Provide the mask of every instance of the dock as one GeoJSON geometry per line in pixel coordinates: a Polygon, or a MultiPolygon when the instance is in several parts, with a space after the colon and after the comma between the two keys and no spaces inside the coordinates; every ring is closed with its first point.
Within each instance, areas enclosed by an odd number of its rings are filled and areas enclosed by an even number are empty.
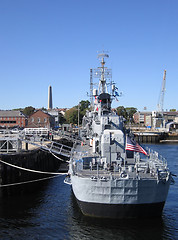
{"type": "Polygon", "coordinates": [[[47,137],[43,135],[38,134],[30,135],[26,134],[22,131],[17,134],[13,134],[6,132],[0,134],[0,196],[2,195],[17,194],[18,191],[27,191],[29,184],[38,184],[36,183],[50,178],[65,174],[67,174],[68,168],[68,161],[70,157],[72,150],[72,140],[69,140],[71,136],[68,136],[68,140],[64,140],[62,135],[55,133],[47,137]]]}
{"type": "Polygon", "coordinates": [[[134,135],[137,142],[146,143],[158,143],[162,140],[165,139],[166,134],[165,133],[155,132],[133,132],[134,135]]]}
{"type": "Polygon", "coordinates": [[[177,143],[178,141],[178,133],[165,132],[153,131],[132,131],[132,132],[134,135],[137,142],[144,143],[177,143]]]}

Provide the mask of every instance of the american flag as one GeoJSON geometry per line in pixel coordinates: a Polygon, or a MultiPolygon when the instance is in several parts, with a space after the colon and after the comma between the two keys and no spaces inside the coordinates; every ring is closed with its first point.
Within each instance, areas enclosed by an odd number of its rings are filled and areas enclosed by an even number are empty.
{"type": "Polygon", "coordinates": [[[146,151],[134,140],[127,136],[126,139],[126,150],[138,152],[142,153],[146,155],[148,155],[146,151]]]}

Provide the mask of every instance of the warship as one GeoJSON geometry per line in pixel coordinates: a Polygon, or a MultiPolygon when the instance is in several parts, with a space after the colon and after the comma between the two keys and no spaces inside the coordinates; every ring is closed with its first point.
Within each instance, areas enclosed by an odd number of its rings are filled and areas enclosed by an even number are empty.
{"type": "Polygon", "coordinates": [[[101,66],[95,69],[92,74],[99,78],[98,89],[92,89],[93,101],[91,110],[88,110],[83,118],[80,132],[81,144],[75,144],[69,163],[68,178],[64,181],[71,185],[74,195],[83,214],[87,216],[102,218],[127,218],[150,217],[161,216],[162,212],[168,193],[169,188],[171,181],[171,174],[167,166],[166,160],[156,152],[149,149],[146,150],[136,143],[131,133],[127,132],[124,126],[124,117],[118,116],[116,112],[111,110],[111,104],[114,98],[118,96],[118,90],[112,80],[111,69],[105,68],[105,59],[109,57],[107,53],[103,53],[98,55],[101,60],[101,66]]]}

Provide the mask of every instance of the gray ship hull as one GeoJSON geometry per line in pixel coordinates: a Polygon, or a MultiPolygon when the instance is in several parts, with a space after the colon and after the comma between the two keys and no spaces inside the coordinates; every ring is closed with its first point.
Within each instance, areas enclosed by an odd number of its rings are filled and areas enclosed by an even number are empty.
{"type": "Polygon", "coordinates": [[[146,179],[142,180],[132,179],[108,179],[108,181],[104,181],[100,178],[94,181],[89,178],[82,177],[73,175],[71,176],[73,192],[77,200],[79,206],[83,214],[87,216],[91,216],[101,218],[132,218],[157,217],[161,216],[162,212],[167,196],[170,183],[170,179],[167,181],[158,181],[154,179],[146,179]]]}
{"type": "Polygon", "coordinates": [[[102,218],[122,219],[127,218],[140,218],[157,217],[161,217],[163,208],[165,203],[165,202],[156,203],[138,204],[106,204],[85,202],[77,200],[79,206],[83,214],[86,216],[102,218]]]}

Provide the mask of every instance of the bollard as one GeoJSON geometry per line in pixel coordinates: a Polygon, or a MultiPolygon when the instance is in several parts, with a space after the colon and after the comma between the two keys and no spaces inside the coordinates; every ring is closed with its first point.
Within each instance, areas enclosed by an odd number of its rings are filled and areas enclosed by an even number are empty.
{"type": "Polygon", "coordinates": [[[28,150],[28,143],[26,141],[25,150],[29,151],[28,150]]]}

